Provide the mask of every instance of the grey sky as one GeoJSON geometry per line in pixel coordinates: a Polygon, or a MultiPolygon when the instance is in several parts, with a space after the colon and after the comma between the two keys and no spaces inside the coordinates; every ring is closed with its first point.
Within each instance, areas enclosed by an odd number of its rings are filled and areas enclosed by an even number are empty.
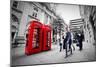
{"type": "Polygon", "coordinates": [[[66,24],[69,24],[69,20],[71,20],[75,19],[80,18],[79,6],[77,5],[73,5],[61,4],[57,4],[57,6],[56,10],[57,14],[61,16],[64,20],[66,24]]]}

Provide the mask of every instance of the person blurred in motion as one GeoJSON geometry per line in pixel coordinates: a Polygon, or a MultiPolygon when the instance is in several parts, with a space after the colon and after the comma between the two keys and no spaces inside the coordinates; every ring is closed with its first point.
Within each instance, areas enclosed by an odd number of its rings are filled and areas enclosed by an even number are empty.
{"type": "Polygon", "coordinates": [[[78,40],[79,46],[78,44],[79,48],[80,52],[83,48],[83,43],[82,43],[84,39],[84,36],[82,32],[81,31],[78,35],[78,40]]]}
{"type": "Polygon", "coordinates": [[[59,39],[59,40],[60,52],[62,51],[62,39],[59,39]]]}
{"type": "Polygon", "coordinates": [[[62,47],[64,38],[64,34],[62,32],[61,38],[59,39],[60,51],[61,52],[62,51],[62,47]]]}
{"type": "Polygon", "coordinates": [[[70,29],[66,28],[66,36],[64,40],[63,48],[65,49],[65,56],[66,54],[65,58],[68,57],[68,51],[70,51],[71,55],[72,54],[72,50],[71,46],[72,42],[70,29]],[[70,49],[68,50],[67,48],[68,48],[70,49]],[[70,47],[68,47],[68,46],[69,46],[70,47]]]}

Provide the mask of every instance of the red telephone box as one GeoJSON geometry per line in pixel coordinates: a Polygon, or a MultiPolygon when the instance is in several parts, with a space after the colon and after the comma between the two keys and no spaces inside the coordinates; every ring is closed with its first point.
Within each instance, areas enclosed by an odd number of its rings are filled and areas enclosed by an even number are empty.
{"type": "Polygon", "coordinates": [[[36,53],[41,52],[42,48],[42,24],[40,22],[36,21],[31,21],[29,26],[28,29],[28,33],[26,35],[26,41],[25,54],[29,55],[32,54],[36,53]]]}
{"type": "Polygon", "coordinates": [[[47,25],[44,25],[43,28],[43,50],[45,51],[46,50],[50,50],[51,48],[51,27],[47,25]]]}

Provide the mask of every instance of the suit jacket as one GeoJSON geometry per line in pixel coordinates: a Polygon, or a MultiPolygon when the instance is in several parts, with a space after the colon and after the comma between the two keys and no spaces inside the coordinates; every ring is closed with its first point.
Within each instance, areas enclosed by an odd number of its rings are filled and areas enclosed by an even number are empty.
{"type": "Polygon", "coordinates": [[[68,32],[67,31],[66,36],[63,42],[63,49],[65,49],[68,43],[70,46],[72,42],[71,38],[71,34],[72,33],[68,32]]]}

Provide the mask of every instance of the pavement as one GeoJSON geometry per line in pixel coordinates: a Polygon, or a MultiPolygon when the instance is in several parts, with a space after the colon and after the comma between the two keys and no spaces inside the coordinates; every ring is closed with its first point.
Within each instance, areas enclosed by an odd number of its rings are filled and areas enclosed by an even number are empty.
{"type": "Polygon", "coordinates": [[[73,44],[75,47],[75,52],[74,50],[72,55],[70,55],[70,52],[68,53],[69,55],[66,59],[65,56],[65,50],[61,50],[63,51],[59,52],[59,45],[57,44],[58,45],[52,44],[52,49],[48,51],[41,52],[36,54],[30,55],[29,56],[25,55],[24,50],[25,46],[20,46],[16,48],[12,48],[11,51],[11,55],[12,59],[11,57],[12,63],[12,65],[31,65],[42,64],[46,64],[59,63],[63,63],[78,62],[91,61],[95,61],[96,59],[96,47],[93,45],[89,44],[85,44],[85,41],[83,44],[83,50],[81,51],[79,51],[79,48],[75,45],[77,44],[73,44]]]}

